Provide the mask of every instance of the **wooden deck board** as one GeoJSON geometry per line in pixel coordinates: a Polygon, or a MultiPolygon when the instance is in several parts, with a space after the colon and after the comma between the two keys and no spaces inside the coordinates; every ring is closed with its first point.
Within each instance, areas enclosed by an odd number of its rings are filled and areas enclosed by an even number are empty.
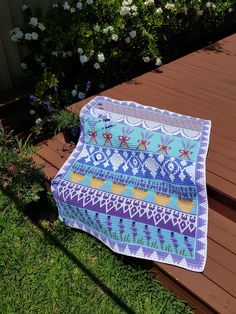
{"type": "MultiPolygon", "coordinates": [[[[208,246],[208,254],[206,267],[203,273],[194,273],[184,269],[161,263],[152,263],[152,271],[157,278],[178,295],[185,299],[196,309],[196,313],[208,313],[216,311],[221,313],[230,314],[236,314],[236,290],[235,286],[236,278],[236,187],[236,108],[235,104],[236,94],[236,35],[232,35],[210,47],[196,52],[163,66],[162,73],[150,72],[130,81],[119,85],[102,93],[103,95],[121,100],[132,100],[144,104],[188,115],[212,120],[212,129],[207,164],[207,184],[210,190],[209,201],[208,246]]],[[[39,160],[46,163],[46,172],[48,178],[52,177],[69,156],[72,148],[66,146],[62,135],[60,134],[43,143],[38,155],[39,160]]],[[[78,103],[73,104],[69,109],[76,111],[93,98],[93,96],[78,103]]]]}

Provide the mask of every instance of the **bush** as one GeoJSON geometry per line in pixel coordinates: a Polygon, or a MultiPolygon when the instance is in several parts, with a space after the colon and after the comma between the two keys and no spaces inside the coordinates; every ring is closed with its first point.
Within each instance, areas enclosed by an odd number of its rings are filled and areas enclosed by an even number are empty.
{"type": "Polygon", "coordinates": [[[30,80],[37,82],[36,90],[40,90],[45,82],[45,73],[49,73],[54,76],[54,80],[60,88],[58,104],[62,107],[76,100],[85,98],[88,91],[87,86],[88,81],[92,83],[91,93],[96,93],[100,89],[104,89],[131,78],[161,64],[161,57],[164,62],[204,45],[222,35],[234,30],[236,18],[235,0],[216,0],[212,2],[204,0],[177,0],[168,2],[163,0],[75,0],[63,2],[54,2],[45,14],[39,8],[34,11],[29,7],[23,4],[24,16],[24,25],[21,30],[18,26],[10,32],[12,40],[28,47],[29,54],[22,60],[21,66],[23,71],[30,80]]]}
{"type": "Polygon", "coordinates": [[[44,179],[42,171],[42,167],[33,163],[31,156],[36,150],[36,148],[30,145],[27,140],[18,139],[12,134],[0,129],[0,189],[2,196],[7,197],[10,202],[19,204],[23,207],[28,204],[34,201],[38,201],[40,197],[40,193],[44,190],[44,179]]]}

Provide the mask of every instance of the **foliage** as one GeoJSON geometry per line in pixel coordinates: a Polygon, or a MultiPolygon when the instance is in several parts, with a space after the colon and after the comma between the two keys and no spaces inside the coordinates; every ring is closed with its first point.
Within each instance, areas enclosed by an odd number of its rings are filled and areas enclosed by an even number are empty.
{"type": "Polygon", "coordinates": [[[68,128],[72,128],[79,127],[79,118],[78,113],[75,113],[71,111],[65,109],[63,110],[56,110],[53,115],[52,118],[52,119],[55,123],[56,127],[56,131],[59,132],[68,128]]]}
{"type": "Polygon", "coordinates": [[[57,220],[53,223],[43,220],[35,226],[15,209],[0,211],[0,266],[1,280],[0,291],[1,295],[0,302],[1,313],[63,313],[98,314],[105,313],[116,314],[120,313],[175,314],[188,314],[193,313],[188,305],[180,301],[153,279],[148,276],[147,271],[136,265],[134,259],[122,258],[112,252],[97,240],[86,233],[76,231],[69,228],[57,220]],[[124,309],[125,304],[131,311],[124,309]]]}
{"type": "Polygon", "coordinates": [[[39,194],[44,190],[43,185],[44,181],[42,171],[42,167],[37,166],[32,162],[31,156],[37,149],[28,143],[28,140],[24,141],[13,136],[11,132],[8,133],[0,128],[0,186],[1,194],[8,198],[13,202],[19,203],[24,206],[39,199],[39,194]]]}
{"type": "Polygon", "coordinates": [[[12,40],[28,47],[28,55],[22,59],[21,68],[31,82],[36,82],[36,101],[38,118],[43,116],[42,110],[49,110],[55,106],[62,108],[78,99],[86,98],[87,92],[96,93],[101,89],[110,87],[160,65],[161,59],[165,62],[205,45],[223,35],[234,31],[236,20],[236,0],[217,0],[213,2],[205,0],[177,0],[173,1],[161,0],[70,0],[66,1],[54,1],[45,12],[38,8],[34,10],[23,4],[24,18],[24,28],[15,27],[10,33],[12,40]],[[88,89],[87,82],[91,82],[88,89]]]}

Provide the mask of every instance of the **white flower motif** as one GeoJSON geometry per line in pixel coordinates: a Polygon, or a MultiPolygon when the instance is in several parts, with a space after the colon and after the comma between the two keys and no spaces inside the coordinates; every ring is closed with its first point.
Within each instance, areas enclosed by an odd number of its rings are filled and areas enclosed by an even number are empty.
{"type": "Polygon", "coordinates": [[[165,9],[172,11],[175,9],[175,4],[167,2],[165,6],[165,9]]]}
{"type": "Polygon", "coordinates": [[[150,61],[150,57],[146,56],[145,56],[142,58],[145,63],[151,62],[150,61]]]}
{"type": "Polygon", "coordinates": [[[103,62],[105,61],[105,58],[103,53],[98,53],[97,58],[98,56],[98,62],[102,63],[103,62]]]}
{"type": "Polygon", "coordinates": [[[112,31],[114,30],[113,26],[109,26],[107,27],[108,31],[114,32],[112,31]]]}
{"type": "Polygon", "coordinates": [[[41,124],[42,120],[43,119],[39,118],[38,119],[37,118],[35,122],[37,125],[41,124]]]}
{"type": "Polygon", "coordinates": [[[95,51],[91,49],[89,55],[90,57],[93,56],[94,52],[95,51]]]}
{"type": "Polygon", "coordinates": [[[32,109],[29,111],[30,115],[34,115],[35,113],[36,112],[32,109]]]}
{"type": "Polygon", "coordinates": [[[77,94],[77,90],[75,89],[73,89],[71,93],[74,98],[77,94]]]}
{"type": "Polygon", "coordinates": [[[71,7],[70,12],[70,13],[74,14],[72,13],[75,13],[75,8],[73,7],[71,7]]]}
{"type": "Polygon", "coordinates": [[[100,65],[97,61],[94,65],[94,68],[98,70],[99,68],[100,70],[100,65]]]}
{"type": "Polygon", "coordinates": [[[32,32],[31,35],[32,36],[32,40],[38,40],[38,33],[34,32],[32,32]]]}
{"type": "Polygon", "coordinates": [[[129,34],[132,39],[134,39],[135,38],[137,34],[136,30],[132,30],[129,34]]]}
{"type": "Polygon", "coordinates": [[[83,49],[82,48],[78,48],[77,51],[80,55],[81,54],[83,53],[83,49]]]}
{"type": "Polygon", "coordinates": [[[29,6],[25,4],[22,5],[22,10],[25,11],[29,8],[29,6]]]}
{"type": "Polygon", "coordinates": [[[100,27],[97,23],[94,27],[94,31],[97,32],[101,31],[100,30],[100,27]]]}
{"type": "Polygon", "coordinates": [[[114,41],[118,41],[118,35],[116,34],[112,34],[112,40],[114,41]]]}
{"type": "Polygon", "coordinates": [[[72,57],[72,52],[71,51],[67,51],[67,55],[68,57],[72,57]]]}
{"type": "Polygon", "coordinates": [[[87,0],[87,2],[86,0],[87,4],[92,5],[93,4],[93,0],[87,0]]]}
{"type": "Polygon", "coordinates": [[[22,62],[21,64],[20,62],[20,66],[22,70],[26,70],[27,68],[27,64],[22,62]]]}
{"type": "Polygon", "coordinates": [[[88,62],[88,57],[85,55],[80,55],[80,62],[83,64],[87,62],[88,62]]]}
{"type": "Polygon", "coordinates": [[[64,10],[70,10],[70,4],[69,6],[68,2],[65,2],[63,5],[64,10]]]}
{"type": "Polygon", "coordinates": [[[24,38],[26,38],[24,39],[29,41],[32,40],[32,34],[30,33],[26,33],[24,38]]]}
{"type": "Polygon", "coordinates": [[[78,98],[80,99],[84,99],[85,97],[85,93],[81,92],[78,93],[78,98]]]}
{"type": "Polygon", "coordinates": [[[231,8],[230,8],[228,9],[228,13],[230,13],[234,10],[231,8]]]}
{"type": "Polygon", "coordinates": [[[38,18],[36,17],[31,17],[30,22],[29,20],[29,24],[35,27],[38,25],[38,18]]]}
{"type": "Polygon", "coordinates": [[[65,52],[62,53],[62,58],[66,58],[67,57],[67,53],[65,52]]]}
{"type": "Polygon", "coordinates": [[[51,6],[54,8],[58,8],[58,3],[55,3],[51,6]]]}
{"type": "Polygon", "coordinates": [[[202,16],[203,14],[203,10],[198,10],[197,12],[197,16],[202,16]]]}
{"type": "Polygon", "coordinates": [[[83,6],[81,2],[79,2],[76,4],[76,8],[79,10],[82,10],[83,6]]]}
{"type": "Polygon", "coordinates": [[[163,12],[163,11],[161,7],[160,7],[156,9],[155,13],[159,14],[160,16],[163,12]]]}
{"type": "Polygon", "coordinates": [[[104,28],[103,31],[104,34],[107,34],[108,32],[108,28],[104,28]]]}
{"type": "Polygon", "coordinates": [[[160,58],[158,57],[156,60],[155,66],[156,65],[157,66],[161,66],[162,64],[162,62],[160,58]]]}
{"type": "Polygon", "coordinates": [[[45,31],[46,29],[46,28],[43,23],[38,23],[38,27],[41,31],[45,31]]]}
{"type": "Polygon", "coordinates": [[[125,40],[125,41],[128,45],[131,41],[130,37],[126,37],[125,40]]]}

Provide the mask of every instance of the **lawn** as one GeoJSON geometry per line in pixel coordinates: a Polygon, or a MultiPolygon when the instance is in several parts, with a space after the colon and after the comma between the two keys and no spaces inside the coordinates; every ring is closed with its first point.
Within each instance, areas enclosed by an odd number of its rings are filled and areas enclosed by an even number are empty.
{"type": "Polygon", "coordinates": [[[123,257],[115,254],[94,238],[82,232],[71,229],[65,226],[58,220],[51,221],[42,219],[36,223],[13,207],[0,209],[0,272],[1,276],[0,295],[0,313],[89,313],[182,313],[193,313],[186,303],[180,301],[148,275],[146,270],[137,266],[137,260],[123,257]]]}

